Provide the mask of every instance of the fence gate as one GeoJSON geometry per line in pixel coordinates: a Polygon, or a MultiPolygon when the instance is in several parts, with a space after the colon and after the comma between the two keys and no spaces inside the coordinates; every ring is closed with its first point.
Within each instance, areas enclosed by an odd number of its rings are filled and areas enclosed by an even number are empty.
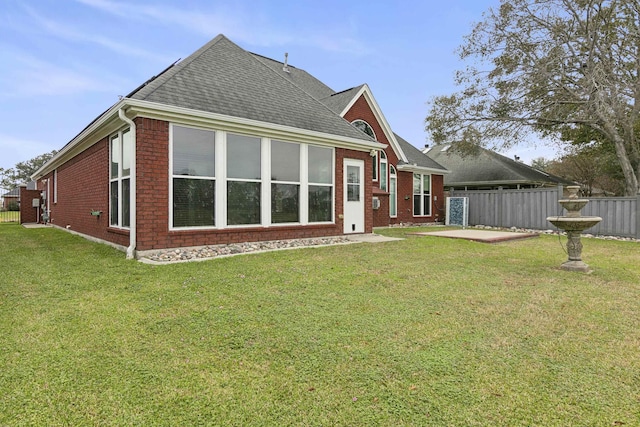
{"type": "Polygon", "coordinates": [[[16,187],[15,189],[8,191],[2,189],[0,193],[1,198],[0,202],[0,222],[20,222],[20,188],[16,187]]]}

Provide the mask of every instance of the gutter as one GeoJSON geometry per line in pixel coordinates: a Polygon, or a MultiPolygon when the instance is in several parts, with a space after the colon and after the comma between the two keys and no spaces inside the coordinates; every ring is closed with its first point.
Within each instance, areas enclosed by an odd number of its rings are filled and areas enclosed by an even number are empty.
{"type": "Polygon", "coordinates": [[[137,194],[136,175],[136,165],[137,161],[136,156],[136,126],[134,122],[126,116],[123,108],[121,107],[118,111],[119,118],[129,125],[132,138],[130,176],[130,229],[129,233],[130,237],[130,241],[126,251],[126,259],[135,259],[137,230],[136,223],[137,210],[136,205],[137,194]]]}

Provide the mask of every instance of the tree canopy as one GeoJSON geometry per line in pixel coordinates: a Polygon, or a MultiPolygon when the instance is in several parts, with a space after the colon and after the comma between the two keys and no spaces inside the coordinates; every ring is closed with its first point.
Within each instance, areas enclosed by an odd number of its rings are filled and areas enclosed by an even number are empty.
{"type": "Polygon", "coordinates": [[[23,162],[19,162],[12,168],[6,169],[0,168],[0,187],[1,187],[7,190],[11,190],[21,184],[28,183],[31,179],[31,175],[55,155],[58,151],[54,150],[50,152],[45,153],[23,162]]]}
{"type": "Polygon", "coordinates": [[[594,144],[608,144],[622,170],[626,195],[635,195],[638,191],[638,178],[640,174],[640,143],[636,136],[640,121],[640,3],[636,0],[502,0],[499,7],[485,12],[483,20],[474,27],[459,50],[460,58],[469,65],[456,73],[456,83],[460,89],[457,93],[433,98],[425,123],[427,130],[435,143],[511,145],[522,142],[533,131],[547,137],[563,137],[579,135],[575,143],[594,144]]]}

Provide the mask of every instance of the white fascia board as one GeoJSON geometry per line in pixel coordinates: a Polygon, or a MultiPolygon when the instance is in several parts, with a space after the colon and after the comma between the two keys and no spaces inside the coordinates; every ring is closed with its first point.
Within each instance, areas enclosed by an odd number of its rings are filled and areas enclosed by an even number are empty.
{"type": "Polygon", "coordinates": [[[404,164],[402,165],[398,165],[397,168],[398,171],[414,172],[421,173],[426,173],[439,175],[443,175],[451,173],[451,171],[444,169],[439,169],[431,168],[410,164],[404,164]]]}
{"type": "Polygon", "coordinates": [[[287,126],[190,109],[134,99],[124,98],[115,104],[67,144],[54,156],[31,176],[32,180],[37,180],[84,150],[122,127],[124,123],[118,117],[118,111],[123,107],[130,119],[138,116],[202,126],[213,127],[223,130],[255,134],[269,137],[349,149],[359,151],[381,150],[388,146],[381,143],[334,135],[287,126]]]}
{"type": "Polygon", "coordinates": [[[364,84],[339,115],[342,117],[349,111],[360,97],[364,95],[365,99],[371,108],[377,120],[391,144],[392,148],[395,152],[400,160],[407,162],[407,158],[396,139],[394,134],[390,126],[367,84],[364,84]]]}
{"type": "Polygon", "coordinates": [[[168,105],[147,101],[128,99],[127,103],[129,115],[145,117],[177,123],[208,127],[226,131],[245,133],[277,139],[292,140],[300,142],[344,148],[360,151],[380,150],[386,148],[386,144],[376,142],[330,134],[255,120],[168,105]]]}

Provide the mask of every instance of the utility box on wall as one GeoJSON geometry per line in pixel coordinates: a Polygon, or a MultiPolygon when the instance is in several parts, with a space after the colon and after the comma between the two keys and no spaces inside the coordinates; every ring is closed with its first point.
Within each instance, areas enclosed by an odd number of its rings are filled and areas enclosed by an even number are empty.
{"type": "Polygon", "coordinates": [[[464,227],[468,227],[468,209],[469,201],[468,197],[447,197],[446,210],[446,218],[445,225],[456,225],[464,227]]]}

